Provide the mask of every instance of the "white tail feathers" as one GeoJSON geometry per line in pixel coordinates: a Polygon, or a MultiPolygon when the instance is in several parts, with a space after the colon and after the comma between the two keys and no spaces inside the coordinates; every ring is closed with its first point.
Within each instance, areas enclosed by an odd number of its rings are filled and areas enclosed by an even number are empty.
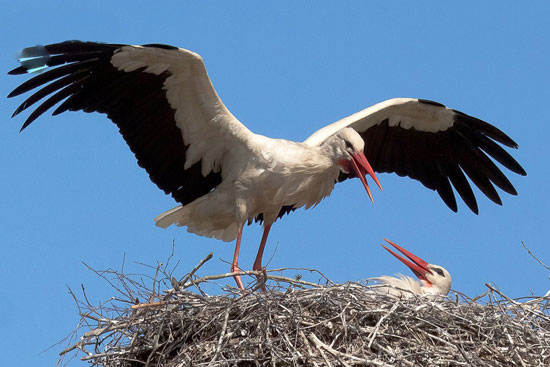
{"type": "Polygon", "coordinates": [[[199,215],[201,206],[192,204],[201,204],[201,201],[199,200],[185,206],[178,206],[157,216],[154,220],[159,227],[166,228],[173,224],[177,226],[186,226],[188,232],[229,242],[236,238],[238,231],[238,226],[232,217],[220,216],[199,215]]]}
{"type": "Polygon", "coordinates": [[[182,216],[180,212],[183,210],[183,206],[179,206],[160,214],[154,218],[156,225],[162,228],[166,228],[173,224],[180,226],[185,225],[182,223],[181,225],[179,222],[182,216]]]}

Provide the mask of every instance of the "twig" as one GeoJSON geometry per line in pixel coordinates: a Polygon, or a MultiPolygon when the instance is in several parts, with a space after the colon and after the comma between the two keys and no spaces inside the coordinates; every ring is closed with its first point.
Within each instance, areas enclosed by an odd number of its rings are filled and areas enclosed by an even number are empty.
{"type": "MultiPolygon", "coordinates": [[[[340,352],[332,348],[321,341],[318,338],[314,333],[310,333],[310,338],[315,344],[316,345],[326,350],[335,356],[348,358],[362,363],[367,363],[370,361],[367,361],[361,358],[355,356],[340,352]]],[[[350,366],[345,361],[341,361],[341,363],[345,366],[350,366]]]]}
{"type": "Polygon", "coordinates": [[[388,313],[387,313],[381,317],[380,318],[377,323],[374,330],[369,338],[368,348],[370,348],[379,330],[380,326],[384,320],[392,314],[397,308],[399,303],[394,303],[394,304],[388,313]]]}
{"type": "Polygon", "coordinates": [[[523,241],[521,241],[522,246],[526,249],[529,254],[530,255],[540,264],[545,268],[548,270],[550,270],[550,267],[546,265],[531,252],[529,248],[525,245],[523,241]]]}
{"type": "Polygon", "coordinates": [[[224,320],[221,332],[218,341],[215,354],[213,358],[212,359],[211,363],[215,362],[220,354],[224,338],[225,338],[226,334],[229,316],[229,313],[231,309],[231,307],[227,307],[226,312],[225,310],[224,320]]]}
{"type": "Polygon", "coordinates": [[[213,253],[211,251],[207,256],[200,261],[192,270],[192,271],[188,274],[181,280],[179,282],[180,285],[184,285],[195,273],[199,268],[200,268],[208,261],[213,257],[213,253]]]}
{"type": "MultiPolygon", "coordinates": [[[[317,349],[322,357],[324,361],[327,366],[332,367],[331,363],[330,362],[324,352],[322,347],[324,344],[319,341],[315,334],[311,333],[310,336],[310,338],[314,343],[317,349]]],[[[347,367],[349,367],[349,365],[345,364],[343,364],[347,367]]]]}
{"type": "MultiPolygon", "coordinates": [[[[185,289],[190,287],[204,282],[226,278],[233,277],[237,275],[251,275],[255,276],[262,275],[264,271],[241,271],[237,272],[232,272],[215,275],[205,276],[197,279],[192,282],[190,281],[183,284],[180,281],[180,286],[185,289]]],[[[299,284],[313,287],[317,287],[320,285],[302,280],[298,280],[286,277],[267,274],[267,279],[294,284],[299,284]]]]}

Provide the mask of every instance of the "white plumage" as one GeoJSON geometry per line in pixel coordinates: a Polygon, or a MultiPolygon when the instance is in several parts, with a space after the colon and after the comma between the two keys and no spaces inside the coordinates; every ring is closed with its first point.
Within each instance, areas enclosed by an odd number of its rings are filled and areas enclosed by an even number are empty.
{"type": "Polygon", "coordinates": [[[276,220],[282,207],[291,205],[295,208],[314,206],[331,193],[340,173],[339,160],[349,160],[353,151],[337,144],[346,139],[354,144],[354,152],[362,152],[364,144],[360,137],[353,129],[346,128],[320,146],[309,146],[284,140],[276,140],[252,134],[249,139],[249,150],[235,150],[241,154],[231,154],[231,158],[224,161],[224,172],[228,171],[228,176],[223,176],[222,183],[209,193],[184,206],[180,206],[160,215],[155,219],[158,226],[165,227],[174,224],[187,227],[190,232],[227,241],[234,240],[238,232],[238,228],[250,218],[255,218],[262,213],[265,224],[271,224],[276,220]]]}
{"type": "MultiPolygon", "coordinates": [[[[22,130],[48,109],[60,102],[53,116],[68,110],[105,113],[117,126],[142,167],[146,169],[152,181],[181,205],[156,217],[157,226],[166,227],[173,224],[186,227],[190,232],[227,241],[237,240],[232,270],[238,270],[238,257],[243,226],[253,221],[263,221],[264,233],[253,269],[261,270],[261,258],[270,227],[276,219],[300,207],[311,208],[332,192],[335,182],[358,176],[372,199],[365,177],[367,172],[380,187],[374,172],[392,172],[418,180],[429,189],[435,190],[452,210],[457,210],[453,186],[471,210],[477,213],[477,203],[466,176],[470,178],[488,198],[500,205],[501,201],[493,185],[510,194],[516,195],[514,187],[489,157],[516,173],[525,175],[525,171],[498,143],[511,147],[517,147],[514,141],[492,125],[432,101],[409,98],[398,98],[384,101],[318,130],[302,143],[270,138],[253,133],[230,113],[214,90],[201,57],[190,51],[160,44],[138,46],[68,41],[61,43],[28,48],[22,51],[21,65],[9,74],[21,74],[48,67],[52,68],[23,83],[10,93],[11,97],[39,88],[15,110],[14,116],[48,95],[46,100],[31,113],[23,125],[22,130]]],[[[244,287],[237,277],[239,287],[244,287]]]]}

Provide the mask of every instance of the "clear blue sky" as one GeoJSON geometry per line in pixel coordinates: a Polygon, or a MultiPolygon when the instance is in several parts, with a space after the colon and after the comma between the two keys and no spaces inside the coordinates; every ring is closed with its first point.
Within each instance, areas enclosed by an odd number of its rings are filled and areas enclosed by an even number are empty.
{"type": "MultiPolygon", "coordinates": [[[[148,2],[143,7],[134,1],[56,1],[54,6],[42,1],[3,2],[0,23],[2,39],[0,96],[5,96],[26,77],[9,77],[4,73],[17,66],[16,53],[24,47],[73,39],[135,44],[162,43],[188,48],[202,55],[217,91],[229,109],[255,133],[301,141],[318,128],[382,100],[394,97],[418,97],[432,99],[495,124],[517,141],[521,149],[511,152],[528,172],[527,177],[508,175],[520,194],[516,198],[502,193],[503,207],[493,204],[476,190],[481,214],[473,215],[461,201],[457,215],[448,210],[437,194],[424,188],[420,183],[388,174],[379,175],[384,191],[374,190],[375,204],[370,203],[358,179],[339,184],[331,196],[311,211],[300,210],[274,224],[264,258],[271,268],[287,266],[319,269],[335,281],[357,280],[378,275],[411,272],[378,245],[386,236],[429,261],[445,266],[453,275],[453,288],[472,296],[485,292],[484,282],[493,282],[510,296],[543,295],[550,287],[549,274],[528,255],[519,242],[523,240],[535,254],[550,264],[549,177],[548,155],[550,80],[550,6],[547,1],[517,2],[429,2],[350,1],[342,2],[306,1],[279,1],[267,6],[251,6],[246,2],[198,2],[192,6],[180,1],[148,2]]],[[[214,258],[201,271],[202,275],[227,271],[234,245],[193,235],[180,228],[158,229],[152,218],[176,204],[151,183],[113,126],[102,114],[66,113],[53,119],[47,114],[19,135],[23,117],[9,119],[22,98],[0,102],[0,193],[0,230],[1,262],[0,311],[3,339],[0,365],[54,365],[59,347],[40,353],[70,332],[78,322],[77,312],[66,286],[76,289],[85,284],[93,301],[108,299],[114,292],[81,264],[82,260],[97,269],[119,268],[122,260],[152,264],[167,259],[173,242],[181,276],[208,253],[214,251],[214,258]]],[[[245,228],[240,266],[251,268],[262,231],[257,225],[245,228]]]]}

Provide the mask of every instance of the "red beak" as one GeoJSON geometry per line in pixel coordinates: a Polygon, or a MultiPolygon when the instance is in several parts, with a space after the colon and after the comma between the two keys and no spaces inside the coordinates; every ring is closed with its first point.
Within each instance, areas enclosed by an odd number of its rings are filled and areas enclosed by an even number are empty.
{"type": "Polygon", "coordinates": [[[366,174],[368,173],[372,178],[379,188],[382,190],[381,185],[367,159],[362,151],[360,151],[353,155],[351,161],[353,169],[357,177],[359,177],[365,188],[372,202],[374,202],[370,189],[366,180],[366,174]]]}
{"type": "Polygon", "coordinates": [[[402,262],[410,268],[413,272],[419,279],[427,281],[429,283],[428,279],[426,278],[426,274],[431,272],[428,267],[429,264],[427,262],[399,246],[391,241],[385,239],[386,243],[387,242],[398,250],[411,260],[412,262],[404,258],[387,247],[382,244],[383,247],[402,262]]]}

